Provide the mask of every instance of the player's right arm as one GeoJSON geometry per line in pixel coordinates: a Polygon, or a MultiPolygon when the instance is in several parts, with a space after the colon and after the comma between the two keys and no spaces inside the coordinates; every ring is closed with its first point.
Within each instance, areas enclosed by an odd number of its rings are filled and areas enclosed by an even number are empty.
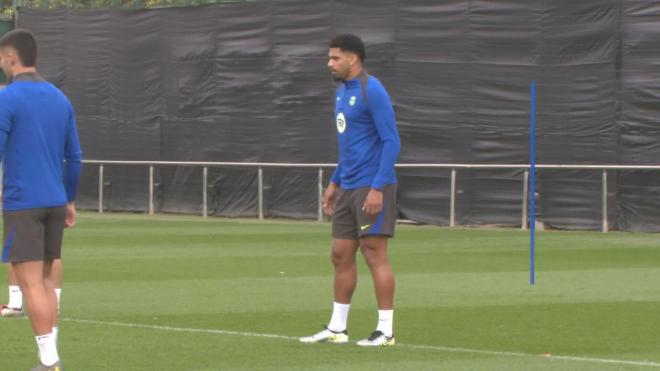
{"type": "MultiPolygon", "coordinates": [[[[326,190],[323,195],[322,205],[324,212],[328,215],[333,215],[335,207],[336,199],[341,183],[341,164],[338,162],[336,167],[331,178],[331,180],[326,190]]],[[[343,84],[340,84],[336,91],[337,99],[343,94],[343,84]]],[[[337,110],[337,106],[335,106],[335,111],[337,110]]]]}
{"type": "Polygon", "coordinates": [[[65,142],[65,160],[66,164],[64,180],[67,197],[67,214],[65,222],[65,227],[73,227],[76,222],[76,215],[75,202],[81,168],[82,153],[79,140],[74,112],[70,107],[69,116],[69,121],[67,129],[67,138],[65,142]]]}
{"type": "Polygon", "coordinates": [[[323,202],[322,204],[324,212],[328,215],[333,215],[334,213],[335,206],[337,194],[341,183],[340,172],[340,165],[338,164],[333,174],[332,179],[323,195],[323,202]]]}

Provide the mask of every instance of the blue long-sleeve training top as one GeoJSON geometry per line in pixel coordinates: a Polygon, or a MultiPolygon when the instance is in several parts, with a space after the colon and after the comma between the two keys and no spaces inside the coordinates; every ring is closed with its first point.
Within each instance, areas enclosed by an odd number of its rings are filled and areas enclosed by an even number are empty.
{"type": "Polygon", "coordinates": [[[359,78],[346,81],[339,86],[336,92],[335,118],[339,151],[339,160],[331,181],[345,189],[353,189],[365,187],[369,187],[380,190],[386,185],[398,183],[395,172],[395,163],[400,150],[400,140],[396,125],[395,115],[390,97],[380,81],[373,76],[369,76],[363,93],[361,82],[359,78]]]}
{"type": "Polygon", "coordinates": [[[3,163],[3,209],[8,211],[61,206],[75,200],[81,166],[82,154],[72,105],[64,94],[50,83],[45,81],[35,73],[16,75],[13,82],[0,91],[0,157],[3,163]]]}

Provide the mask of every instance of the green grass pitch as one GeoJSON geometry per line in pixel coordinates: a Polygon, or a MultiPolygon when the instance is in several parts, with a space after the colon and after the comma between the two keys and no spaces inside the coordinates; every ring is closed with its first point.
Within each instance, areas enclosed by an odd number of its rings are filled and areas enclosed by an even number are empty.
{"type": "MultiPolygon", "coordinates": [[[[517,230],[458,229],[401,225],[390,245],[390,257],[396,275],[395,320],[396,347],[379,349],[361,349],[353,343],[375,329],[377,316],[371,278],[360,256],[359,280],[349,319],[350,345],[298,344],[296,337],[317,332],[329,319],[332,302],[332,267],[329,259],[330,227],[328,223],[213,219],[193,217],[82,213],[77,228],[66,232],[64,251],[65,277],[62,299],[59,350],[66,370],[504,370],[660,370],[660,235],[652,234],[577,232],[543,232],[538,234],[536,286],[529,286],[528,234],[517,230]]],[[[36,347],[27,319],[0,319],[0,370],[27,370],[36,363],[36,347]]],[[[0,300],[6,300],[6,286],[0,285],[0,300]]],[[[3,284],[7,267],[0,267],[3,284]]]]}

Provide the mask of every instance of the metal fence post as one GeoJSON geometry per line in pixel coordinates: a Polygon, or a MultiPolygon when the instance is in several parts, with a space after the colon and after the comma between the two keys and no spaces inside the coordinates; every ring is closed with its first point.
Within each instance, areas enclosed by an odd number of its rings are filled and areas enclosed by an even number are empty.
{"type": "Polygon", "coordinates": [[[608,197],[607,174],[607,170],[603,168],[602,179],[602,232],[607,233],[609,229],[608,220],[608,197]]]}
{"type": "Polygon", "coordinates": [[[154,196],[153,187],[154,167],[152,164],[149,168],[149,214],[152,215],[154,214],[154,196]]]}
{"type": "Polygon", "coordinates": [[[528,230],[528,209],[529,187],[529,170],[526,169],[524,172],[523,189],[522,211],[521,230],[528,230]]]}
{"type": "Polygon", "coordinates": [[[98,200],[98,211],[99,213],[103,213],[103,198],[104,178],[104,165],[100,163],[99,168],[99,190],[98,195],[99,193],[98,200]]]}
{"type": "Polygon", "coordinates": [[[208,167],[204,166],[203,171],[203,206],[202,215],[205,219],[208,215],[208,206],[207,201],[208,197],[207,193],[208,189],[208,167]]]}
{"type": "Polygon", "coordinates": [[[455,209],[456,187],[456,172],[455,168],[452,168],[451,174],[450,207],[450,227],[455,227],[455,209]]]}
{"type": "Polygon", "coordinates": [[[323,168],[319,166],[318,175],[318,214],[317,219],[319,222],[323,221],[323,208],[322,204],[323,200],[323,168]]]}
{"type": "Polygon", "coordinates": [[[261,220],[265,219],[264,218],[263,205],[263,171],[262,167],[259,167],[258,170],[258,218],[261,220]]]}

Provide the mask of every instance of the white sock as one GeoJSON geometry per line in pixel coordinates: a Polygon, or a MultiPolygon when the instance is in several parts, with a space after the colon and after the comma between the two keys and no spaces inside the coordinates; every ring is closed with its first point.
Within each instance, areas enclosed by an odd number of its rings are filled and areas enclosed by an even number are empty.
{"type": "Polygon", "coordinates": [[[52,333],[53,333],[55,339],[55,343],[57,344],[58,336],[59,329],[58,326],[54,326],[52,329],[52,333]]]}
{"type": "Polygon", "coordinates": [[[11,285],[7,287],[9,287],[9,300],[7,306],[11,308],[22,308],[22,303],[23,299],[22,296],[22,292],[19,286],[15,286],[11,285]]]}
{"type": "Polygon", "coordinates": [[[328,328],[332,331],[337,332],[341,332],[347,329],[347,320],[350,307],[350,304],[343,304],[334,302],[332,316],[328,328]]]}
{"type": "Polygon", "coordinates": [[[41,363],[46,366],[51,366],[59,361],[59,357],[55,340],[56,339],[52,331],[51,333],[35,337],[39,350],[39,354],[41,363]]]}
{"type": "Polygon", "coordinates": [[[392,337],[393,333],[393,310],[379,310],[379,318],[377,327],[376,331],[381,331],[384,335],[388,337],[392,337]]]}
{"type": "Polygon", "coordinates": [[[57,300],[57,309],[59,312],[60,308],[60,301],[61,293],[62,289],[60,288],[55,288],[55,292],[57,300]]]}

